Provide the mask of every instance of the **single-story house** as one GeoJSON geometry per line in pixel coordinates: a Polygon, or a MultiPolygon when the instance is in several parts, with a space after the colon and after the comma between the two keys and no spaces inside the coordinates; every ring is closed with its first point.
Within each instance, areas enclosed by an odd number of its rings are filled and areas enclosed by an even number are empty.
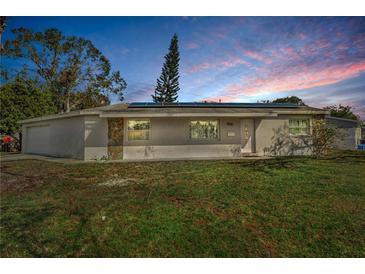
{"type": "Polygon", "coordinates": [[[361,122],[357,120],[346,119],[337,117],[330,116],[326,116],[326,120],[328,124],[334,127],[337,131],[337,135],[334,142],[333,146],[336,148],[341,149],[355,150],[360,143],[362,137],[362,133],[361,122]]]}
{"type": "Polygon", "coordinates": [[[309,134],[311,127],[311,122],[314,117],[324,118],[328,111],[307,106],[299,106],[291,104],[259,103],[173,103],[169,104],[151,103],[132,103],[130,104],[118,104],[29,119],[21,121],[23,142],[22,149],[23,153],[48,155],[58,157],[68,157],[85,160],[108,159],[123,159],[127,160],[148,159],[174,159],[239,157],[251,155],[286,154],[305,154],[309,152],[299,147],[293,151],[282,139],[286,136],[297,137],[309,134]]]}

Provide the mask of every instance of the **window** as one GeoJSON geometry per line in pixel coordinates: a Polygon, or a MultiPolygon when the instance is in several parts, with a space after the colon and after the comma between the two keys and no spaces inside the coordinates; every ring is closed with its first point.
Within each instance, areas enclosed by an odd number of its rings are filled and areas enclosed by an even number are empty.
{"type": "Polygon", "coordinates": [[[195,120],[190,122],[190,135],[191,139],[204,139],[211,140],[218,139],[218,120],[195,120]]]}
{"type": "Polygon", "coordinates": [[[310,126],[309,119],[292,119],[294,120],[289,120],[289,133],[292,135],[308,135],[309,133],[309,128],[310,126]]]}
{"type": "Polygon", "coordinates": [[[135,140],[149,140],[150,138],[150,121],[148,120],[128,120],[127,128],[128,134],[128,140],[132,141],[135,140]]]}

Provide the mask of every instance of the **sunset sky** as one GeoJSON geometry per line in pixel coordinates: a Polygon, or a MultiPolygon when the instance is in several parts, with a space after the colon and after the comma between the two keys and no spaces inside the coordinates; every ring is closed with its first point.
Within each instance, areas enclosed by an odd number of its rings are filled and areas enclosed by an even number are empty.
{"type": "MultiPolygon", "coordinates": [[[[150,101],[158,77],[172,36],[175,32],[178,33],[181,58],[180,65],[180,86],[179,101],[221,100],[225,102],[253,102],[291,95],[300,96],[308,105],[320,107],[335,104],[348,104],[354,107],[357,114],[365,119],[365,17],[333,17],[329,18],[317,17],[10,17],[3,39],[11,38],[10,29],[16,27],[27,27],[39,31],[53,27],[58,28],[67,35],[77,35],[91,40],[110,60],[114,69],[120,70],[128,85],[125,94],[126,101],[150,101]]],[[[4,60],[5,66],[14,66],[15,63],[4,60]]]]}

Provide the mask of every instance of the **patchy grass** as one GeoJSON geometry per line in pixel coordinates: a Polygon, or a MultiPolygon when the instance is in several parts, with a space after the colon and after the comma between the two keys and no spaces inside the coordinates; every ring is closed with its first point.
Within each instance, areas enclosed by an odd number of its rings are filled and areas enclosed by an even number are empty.
{"type": "Polygon", "coordinates": [[[10,154],[19,154],[19,152],[10,152],[0,151],[0,156],[4,156],[10,154]]]}
{"type": "Polygon", "coordinates": [[[323,159],[299,158],[278,158],[266,160],[196,161],[93,164],[78,164],[66,165],[40,161],[28,160],[1,163],[1,228],[0,249],[2,257],[365,257],[365,153],[337,153],[323,159]]]}

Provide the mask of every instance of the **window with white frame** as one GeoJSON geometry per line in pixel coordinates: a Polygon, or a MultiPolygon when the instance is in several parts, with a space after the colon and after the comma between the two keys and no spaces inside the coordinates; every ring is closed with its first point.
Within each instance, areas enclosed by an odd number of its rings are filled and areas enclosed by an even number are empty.
{"type": "Polygon", "coordinates": [[[219,131],[219,121],[217,120],[194,120],[190,121],[190,135],[191,139],[200,139],[213,140],[218,139],[219,131]]]}
{"type": "Polygon", "coordinates": [[[127,126],[127,130],[128,140],[132,141],[135,140],[149,140],[150,138],[150,120],[146,119],[139,119],[137,120],[128,120],[127,126]]]}
{"type": "Polygon", "coordinates": [[[308,135],[310,132],[310,120],[308,119],[290,119],[289,122],[289,133],[292,135],[308,135]]]}

